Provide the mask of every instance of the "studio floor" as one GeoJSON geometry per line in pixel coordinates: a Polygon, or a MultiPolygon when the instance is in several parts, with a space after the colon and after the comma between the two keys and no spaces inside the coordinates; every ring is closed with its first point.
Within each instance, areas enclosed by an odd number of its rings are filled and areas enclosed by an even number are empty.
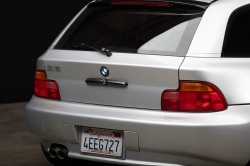
{"type": "Polygon", "coordinates": [[[52,166],[45,158],[42,151],[39,143],[39,139],[28,132],[28,129],[25,123],[24,116],[24,107],[26,103],[16,103],[12,104],[1,104],[0,107],[0,165],[3,166],[35,166],[33,165],[40,166],[52,166]]]}
{"type": "Polygon", "coordinates": [[[43,154],[38,138],[31,134],[29,132],[24,119],[24,107],[27,103],[16,103],[12,104],[1,104],[0,107],[0,165],[3,166],[52,166],[46,159],[43,154]]]}
{"type": "MultiPolygon", "coordinates": [[[[24,115],[24,107],[27,103],[14,103],[12,104],[0,104],[0,166],[53,166],[47,160],[44,155],[42,151],[39,139],[35,136],[29,133],[28,129],[25,122],[24,115]]],[[[94,163],[92,164],[88,162],[88,164],[98,166],[98,165],[103,166],[107,166],[111,164],[94,163]]],[[[116,165],[111,165],[114,166],[116,165]]]]}

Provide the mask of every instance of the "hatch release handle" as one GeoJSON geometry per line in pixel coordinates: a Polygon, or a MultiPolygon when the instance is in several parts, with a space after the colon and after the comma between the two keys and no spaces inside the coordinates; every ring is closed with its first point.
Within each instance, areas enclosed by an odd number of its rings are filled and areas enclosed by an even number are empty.
{"type": "Polygon", "coordinates": [[[85,82],[88,84],[89,83],[96,83],[94,84],[98,83],[96,84],[111,85],[126,86],[128,86],[128,83],[126,81],[122,80],[105,79],[103,78],[87,78],[85,82]]]}

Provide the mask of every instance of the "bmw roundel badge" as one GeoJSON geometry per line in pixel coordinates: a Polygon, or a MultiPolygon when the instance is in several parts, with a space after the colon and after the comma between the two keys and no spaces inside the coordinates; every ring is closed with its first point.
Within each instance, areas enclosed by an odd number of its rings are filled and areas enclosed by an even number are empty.
{"type": "Polygon", "coordinates": [[[100,68],[100,70],[101,74],[106,77],[109,75],[109,69],[107,67],[103,66],[100,68]]]}

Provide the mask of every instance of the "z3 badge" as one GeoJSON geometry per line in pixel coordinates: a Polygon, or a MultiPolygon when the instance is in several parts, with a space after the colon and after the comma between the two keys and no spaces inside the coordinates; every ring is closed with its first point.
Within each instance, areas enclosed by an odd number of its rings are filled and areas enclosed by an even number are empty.
{"type": "Polygon", "coordinates": [[[61,67],[59,66],[55,66],[47,65],[47,71],[52,71],[61,72],[61,67]]]}

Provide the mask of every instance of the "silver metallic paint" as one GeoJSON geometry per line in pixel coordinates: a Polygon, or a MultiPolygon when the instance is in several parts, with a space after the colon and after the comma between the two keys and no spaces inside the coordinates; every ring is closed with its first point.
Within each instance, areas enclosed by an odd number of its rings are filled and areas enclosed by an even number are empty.
{"type": "MultiPolygon", "coordinates": [[[[198,55],[203,55],[208,54],[208,57],[213,57],[211,56],[217,57],[221,52],[224,39],[225,32],[227,25],[228,20],[232,12],[238,8],[247,4],[250,4],[250,0],[218,0],[210,5],[204,14],[199,25],[195,34],[192,42],[189,49],[188,53],[192,53],[192,55],[197,55],[198,58],[200,56],[198,55]]],[[[187,54],[188,57],[191,54],[187,54]]]]}
{"type": "Polygon", "coordinates": [[[173,112],[167,112],[151,110],[114,107],[98,105],[84,104],[69,102],[44,99],[33,96],[31,100],[25,107],[25,114],[26,122],[30,131],[41,138],[44,146],[48,148],[51,143],[61,143],[69,148],[69,156],[75,158],[90,159],[113,163],[128,163],[135,165],[143,161],[147,166],[152,162],[158,162],[164,165],[163,163],[174,163],[183,165],[204,166],[218,166],[243,165],[248,162],[250,155],[250,149],[248,145],[250,144],[250,135],[249,131],[250,123],[250,105],[231,106],[225,111],[210,113],[195,113],[173,112]],[[140,152],[126,151],[126,160],[118,160],[78,154],[80,150],[80,144],[70,144],[65,141],[61,127],[63,122],[72,125],[119,130],[136,131],[139,136],[139,144],[140,152]],[[43,121],[50,122],[51,132],[44,132],[42,124],[43,121]]]}
{"type": "Polygon", "coordinates": [[[207,53],[202,54],[204,53],[200,54],[202,53],[187,53],[186,57],[199,57],[203,58],[201,57],[208,58],[220,58],[221,56],[221,54],[215,54],[211,53],[213,54],[207,53]]]}
{"type": "Polygon", "coordinates": [[[54,72],[46,71],[48,79],[57,81],[60,91],[61,99],[65,101],[70,101],[88,103],[94,103],[98,104],[131,107],[155,109],[161,109],[161,96],[163,91],[167,89],[177,89],[179,85],[178,70],[184,58],[184,57],[165,56],[145,55],[136,54],[118,53],[114,52],[111,57],[107,57],[97,52],[91,51],[57,50],[52,50],[48,56],[44,60],[44,65],[57,66],[61,66],[61,72],[54,72]],[[129,85],[125,87],[119,87],[99,85],[89,85],[84,81],[88,78],[103,78],[118,80],[125,80],[129,85]],[[105,66],[109,68],[110,75],[107,77],[103,77],[100,72],[100,66],[105,66]]]}
{"type": "Polygon", "coordinates": [[[194,0],[192,1],[196,1],[203,2],[210,3],[215,0],[194,0]]]}
{"type": "Polygon", "coordinates": [[[80,144],[78,143],[80,143],[79,139],[80,141],[79,137],[80,131],[79,132],[80,128],[79,127],[71,124],[62,124],[62,129],[65,140],[66,140],[70,143],[80,144]]]}
{"type": "Polygon", "coordinates": [[[190,57],[186,57],[179,70],[179,80],[183,80],[202,81],[212,83],[220,89],[224,96],[228,105],[243,104],[250,104],[250,58],[206,58],[190,57]]]}
{"type": "Polygon", "coordinates": [[[44,131],[49,132],[50,132],[50,124],[46,122],[43,122],[43,127],[44,131]]]}
{"type": "Polygon", "coordinates": [[[140,151],[139,146],[139,137],[137,132],[131,131],[124,131],[124,137],[126,150],[139,151],[140,151]]]}
{"type": "Polygon", "coordinates": [[[45,57],[48,55],[51,50],[49,48],[45,53],[38,58],[37,61],[36,69],[39,70],[45,70],[48,68],[45,67],[43,62],[45,57]]]}

